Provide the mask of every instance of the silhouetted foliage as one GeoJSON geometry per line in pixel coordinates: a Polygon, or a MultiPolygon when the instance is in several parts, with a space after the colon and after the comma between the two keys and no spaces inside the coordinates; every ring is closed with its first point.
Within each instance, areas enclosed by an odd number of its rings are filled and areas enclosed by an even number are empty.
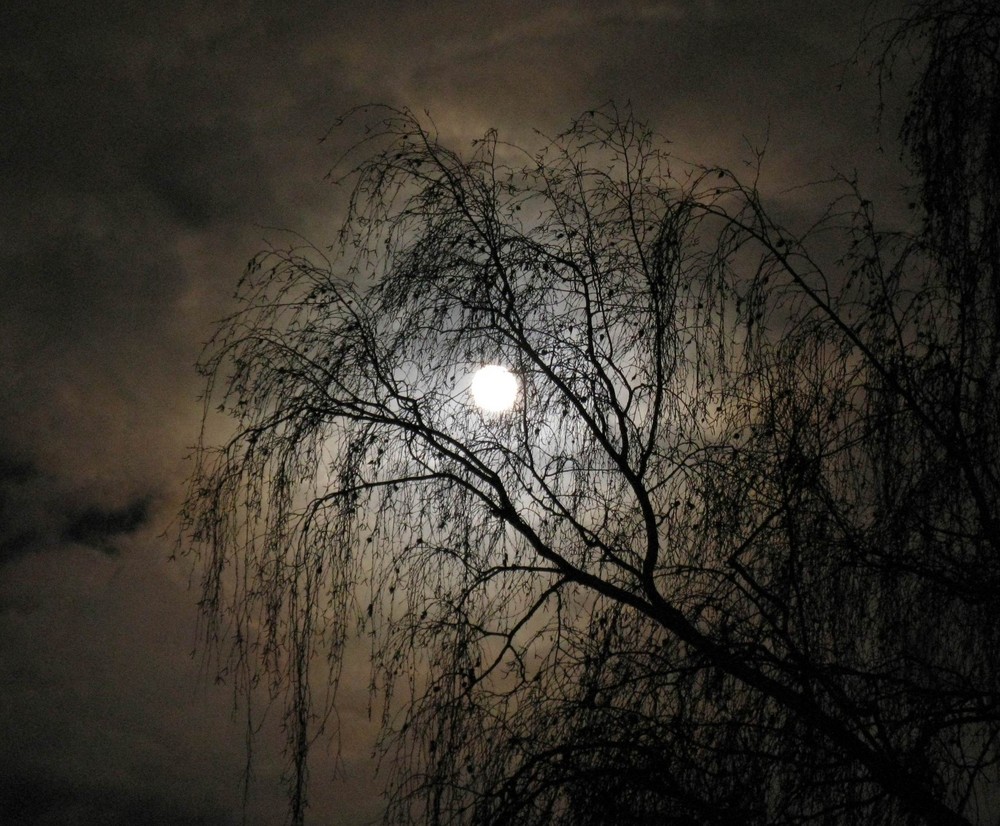
{"type": "Polygon", "coordinates": [[[303,819],[307,751],[334,699],[311,695],[316,684],[335,689],[344,647],[356,628],[371,641],[373,695],[383,702],[383,750],[392,778],[387,820],[398,823],[940,823],[988,822],[998,777],[998,587],[1000,580],[997,236],[995,166],[976,176],[993,151],[994,125],[979,124],[979,137],[956,138],[938,84],[968,83],[967,108],[991,96],[961,37],[947,30],[919,87],[903,134],[922,180],[926,222],[915,235],[879,231],[872,206],[845,184],[833,184],[830,210],[808,231],[796,232],[773,221],[755,187],[725,169],[684,167],[626,110],[592,111],[532,154],[487,134],[466,157],[442,145],[432,125],[406,111],[374,108],[349,181],[353,195],[335,255],[304,244],[256,256],[240,286],[241,305],[207,349],[208,399],[238,423],[228,444],[200,447],[184,522],[205,563],[203,587],[210,639],[234,644],[229,662],[246,688],[266,679],[286,696],[294,821],[303,819]],[[490,362],[507,365],[521,381],[515,409],[495,415],[472,406],[467,390],[472,371],[490,362]]]}

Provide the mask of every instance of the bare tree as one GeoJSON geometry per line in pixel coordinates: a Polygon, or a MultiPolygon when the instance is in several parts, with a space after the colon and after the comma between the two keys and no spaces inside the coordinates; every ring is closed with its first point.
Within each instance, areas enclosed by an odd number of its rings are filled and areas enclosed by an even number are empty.
{"type": "Polygon", "coordinates": [[[239,292],[242,304],[206,350],[207,401],[235,419],[236,432],[221,449],[202,443],[184,518],[202,560],[209,638],[233,646],[225,661],[245,688],[266,680],[286,699],[294,822],[304,819],[308,749],[332,704],[345,645],[356,628],[371,641],[373,696],[381,699],[384,751],[392,778],[387,820],[404,823],[984,823],[994,816],[1000,731],[997,588],[1000,583],[996,259],[977,251],[978,269],[955,271],[947,251],[997,240],[981,206],[969,206],[973,230],[941,229],[930,182],[926,225],[914,236],[877,230],[871,204],[837,184],[827,214],[807,231],[793,232],[771,219],[755,187],[726,170],[684,167],[628,111],[590,112],[532,154],[487,134],[467,158],[442,145],[430,124],[405,111],[375,109],[349,180],[353,198],[335,255],[305,244],[266,252],[251,261],[239,292]],[[499,413],[477,408],[468,392],[471,375],[483,364],[505,365],[520,382],[515,406],[499,413]]]}

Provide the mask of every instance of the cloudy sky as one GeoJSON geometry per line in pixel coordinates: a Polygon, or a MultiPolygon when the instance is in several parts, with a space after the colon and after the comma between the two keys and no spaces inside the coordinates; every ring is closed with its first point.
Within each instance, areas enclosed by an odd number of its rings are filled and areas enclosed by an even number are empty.
{"type": "MultiPolygon", "coordinates": [[[[189,590],[190,564],[168,561],[190,445],[197,439],[200,386],[193,365],[216,320],[227,311],[242,267],[277,226],[296,230],[320,244],[334,239],[338,194],[322,179],[351,135],[335,130],[324,144],[319,140],[349,106],[375,101],[429,111],[443,134],[461,146],[493,125],[507,138],[530,145],[534,128],[553,133],[586,108],[626,99],[691,161],[739,165],[747,140],[768,143],[763,187],[778,202],[788,187],[855,169],[874,200],[891,202],[902,183],[890,113],[878,132],[875,81],[853,62],[870,0],[623,0],[540,2],[276,0],[198,0],[158,3],[35,0],[9,4],[0,15],[0,482],[0,822],[19,824],[232,824],[241,820],[244,724],[228,685],[216,685],[197,650],[195,591],[189,590]]],[[[333,759],[321,756],[315,767],[311,824],[357,824],[380,810],[364,707],[363,666],[345,690],[342,776],[332,783],[333,759]]],[[[245,807],[249,824],[282,821],[280,739],[273,724],[263,726],[255,753],[256,781],[245,807]]],[[[871,20],[886,16],[893,3],[875,5],[871,20]]]]}

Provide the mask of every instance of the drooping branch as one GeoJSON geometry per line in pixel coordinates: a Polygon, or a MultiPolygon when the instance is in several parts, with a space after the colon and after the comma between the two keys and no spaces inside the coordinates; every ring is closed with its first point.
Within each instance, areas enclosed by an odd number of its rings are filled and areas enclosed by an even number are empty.
{"type": "MultiPolygon", "coordinates": [[[[292,673],[290,740],[298,821],[303,817],[306,746],[315,732],[309,679],[324,657],[337,668],[352,630],[371,635],[374,688],[383,695],[384,749],[398,772],[389,818],[427,822],[494,822],[515,812],[554,822],[575,822],[590,756],[622,752],[601,727],[619,716],[676,747],[689,737],[689,756],[660,787],[645,788],[650,807],[705,807],[718,784],[752,808],[760,823],[819,822],[833,810],[852,822],[887,822],[902,815],[942,824],[970,823],[976,791],[997,775],[997,749],[984,745],[973,762],[961,757],[968,742],[996,742],[998,673],[984,661],[997,627],[963,569],[974,559],[988,578],[995,432],[978,453],[956,435],[953,405],[940,405],[932,376],[941,363],[923,341],[952,331],[933,264],[905,239],[874,234],[864,205],[830,211],[810,232],[795,233],[769,218],[759,194],[726,171],[689,168],[676,177],[656,137],[624,111],[593,112],[533,155],[502,144],[492,132],[464,159],[409,113],[385,109],[352,176],[349,214],[336,257],[301,245],[253,260],[243,286],[243,308],[224,323],[203,361],[211,395],[236,422],[236,433],[221,451],[200,450],[185,525],[205,556],[205,606],[217,623],[231,622],[247,685],[292,673]],[[521,384],[515,408],[500,414],[477,409],[467,391],[472,373],[490,362],[508,366],[521,384]],[[845,255],[830,261],[811,250],[816,232],[844,240],[845,255]],[[942,617],[973,631],[960,640],[942,617]],[[750,777],[769,777],[764,789],[747,789],[750,777]]],[[[963,380],[951,390],[960,409],[973,385],[963,380]]]]}

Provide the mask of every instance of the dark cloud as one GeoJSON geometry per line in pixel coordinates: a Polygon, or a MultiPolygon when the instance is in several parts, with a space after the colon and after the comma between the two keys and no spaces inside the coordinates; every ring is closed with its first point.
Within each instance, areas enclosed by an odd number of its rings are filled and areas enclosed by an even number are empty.
{"type": "Polygon", "coordinates": [[[83,544],[110,553],[117,552],[113,542],[117,537],[134,532],[148,522],[150,513],[150,498],[143,498],[134,501],[120,508],[108,510],[95,507],[88,508],[73,518],[63,532],[62,537],[65,541],[83,544]]]}
{"type": "Polygon", "coordinates": [[[41,540],[41,534],[37,527],[27,524],[21,517],[24,491],[39,475],[37,470],[31,462],[9,454],[0,449],[0,565],[38,547],[41,540]]]}
{"type": "Polygon", "coordinates": [[[110,506],[74,501],[74,497],[57,494],[59,482],[40,471],[35,463],[0,447],[0,566],[13,561],[26,554],[62,549],[69,544],[82,545],[109,554],[117,553],[117,541],[147,525],[151,516],[153,497],[147,494],[133,499],[120,506],[110,506]]]}
{"type": "Polygon", "coordinates": [[[0,565],[43,547],[43,537],[39,532],[31,530],[14,531],[8,535],[0,535],[0,565]]]}
{"type": "Polygon", "coordinates": [[[21,776],[16,768],[0,768],[0,807],[6,826],[33,826],[71,824],[75,826],[133,826],[138,823],[153,826],[228,826],[239,823],[238,815],[206,807],[207,811],[193,810],[181,800],[164,800],[143,797],[130,791],[116,791],[64,783],[52,778],[44,780],[37,776],[21,776]]]}
{"type": "Polygon", "coordinates": [[[19,506],[18,500],[20,491],[38,476],[38,471],[31,462],[8,453],[0,448],[0,566],[6,560],[13,559],[37,546],[41,534],[34,528],[18,524],[14,514],[19,506]]]}

